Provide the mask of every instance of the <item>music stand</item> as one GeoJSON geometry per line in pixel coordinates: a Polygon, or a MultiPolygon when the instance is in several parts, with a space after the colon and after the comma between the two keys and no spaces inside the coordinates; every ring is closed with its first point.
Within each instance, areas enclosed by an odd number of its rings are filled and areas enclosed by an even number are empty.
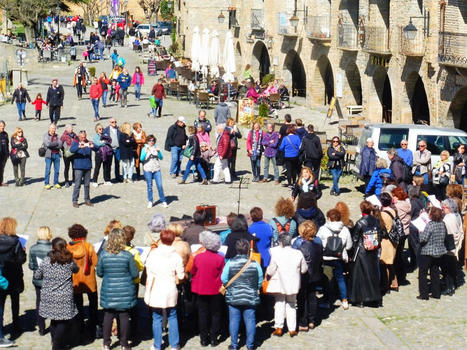
{"type": "Polygon", "coordinates": [[[237,214],[240,214],[241,193],[242,186],[245,185],[243,188],[248,188],[248,184],[250,183],[250,178],[241,176],[242,177],[239,177],[238,185],[235,183],[233,181],[230,188],[238,188],[238,192],[237,209],[237,214]]]}

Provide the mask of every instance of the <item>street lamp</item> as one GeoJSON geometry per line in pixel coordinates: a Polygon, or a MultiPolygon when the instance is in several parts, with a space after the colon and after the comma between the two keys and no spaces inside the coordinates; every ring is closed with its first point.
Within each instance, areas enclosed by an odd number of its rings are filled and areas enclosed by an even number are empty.
{"type": "Polygon", "coordinates": [[[297,28],[299,23],[299,19],[296,15],[295,13],[289,20],[290,24],[296,29],[297,28]]]}
{"type": "Polygon", "coordinates": [[[424,15],[422,16],[410,16],[409,20],[409,24],[403,28],[403,32],[406,39],[406,40],[413,41],[415,38],[418,30],[415,26],[412,21],[413,18],[423,18],[424,20],[423,28],[423,32],[428,38],[430,35],[429,29],[430,23],[430,15],[429,11],[424,10],[424,15]]]}
{"type": "Polygon", "coordinates": [[[218,23],[220,24],[224,23],[225,19],[225,15],[223,15],[222,9],[220,13],[218,16],[218,23]]]}
{"type": "Polygon", "coordinates": [[[173,1],[168,1],[167,4],[168,9],[172,9],[173,5],[173,1]]]}
{"type": "Polygon", "coordinates": [[[56,13],[58,17],[58,25],[57,23],[58,29],[57,33],[59,42],[60,44],[60,13],[61,9],[59,5],[57,5],[56,9],[56,13]]]}

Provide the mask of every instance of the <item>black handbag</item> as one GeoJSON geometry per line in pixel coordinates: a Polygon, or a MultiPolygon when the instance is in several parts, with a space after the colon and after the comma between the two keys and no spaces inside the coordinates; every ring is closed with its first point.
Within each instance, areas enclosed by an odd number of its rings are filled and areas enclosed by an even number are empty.
{"type": "Polygon", "coordinates": [[[446,249],[449,251],[455,250],[456,247],[455,246],[454,235],[448,234],[446,234],[444,242],[446,249]]]}
{"type": "Polygon", "coordinates": [[[47,150],[43,144],[38,150],[38,153],[39,157],[45,157],[46,151],[47,150]]]}
{"type": "Polygon", "coordinates": [[[276,165],[280,165],[280,166],[284,165],[285,161],[285,152],[283,151],[278,150],[276,154],[276,165]]]}

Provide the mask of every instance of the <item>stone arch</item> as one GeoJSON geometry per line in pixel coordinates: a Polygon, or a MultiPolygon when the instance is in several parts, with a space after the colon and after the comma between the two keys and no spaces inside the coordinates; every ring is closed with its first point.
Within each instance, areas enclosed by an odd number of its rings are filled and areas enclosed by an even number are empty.
{"type": "Polygon", "coordinates": [[[288,52],[285,58],[283,68],[283,79],[286,86],[292,87],[291,92],[293,96],[306,97],[306,73],[301,59],[297,52],[293,50],[288,52]]]}
{"type": "Polygon", "coordinates": [[[448,118],[453,120],[455,127],[463,130],[467,132],[467,86],[465,86],[457,92],[450,105],[448,113],[448,118]]]}
{"type": "Polygon", "coordinates": [[[325,105],[329,104],[331,100],[334,95],[334,80],[332,67],[330,62],[327,56],[323,55],[318,60],[315,69],[312,82],[312,94],[314,103],[318,105],[325,105]]]}
{"type": "Polygon", "coordinates": [[[238,43],[235,46],[235,57],[236,67],[236,71],[238,75],[242,72],[243,63],[242,62],[242,52],[240,42],[236,42],[238,43]]]}
{"type": "Polygon", "coordinates": [[[270,73],[270,59],[268,51],[263,41],[257,41],[254,46],[252,52],[252,58],[251,63],[252,73],[255,78],[259,75],[259,79],[262,80],[263,76],[270,73]]]}
{"type": "MultiPolygon", "coordinates": [[[[406,88],[406,99],[410,106],[412,117],[412,123],[418,123],[422,122],[430,125],[430,112],[426,93],[423,81],[418,72],[414,71],[408,75],[405,86],[406,88]]],[[[402,106],[403,110],[407,106],[402,106]]]]}
{"type": "Polygon", "coordinates": [[[377,67],[374,73],[372,78],[373,82],[373,87],[369,96],[369,114],[370,118],[374,121],[392,123],[392,91],[390,80],[386,70],[382,67],[377,67]]]}
{"type": "Polygon", "coordinates": [[[349,104],[358,105],[362,105],[362,90],[360,73],[357,65],[355,61],[351,61],[345,69],[345,78],[344,93],[349,104]],[[351,94],[346,94],[348,90],[351,94]]]}

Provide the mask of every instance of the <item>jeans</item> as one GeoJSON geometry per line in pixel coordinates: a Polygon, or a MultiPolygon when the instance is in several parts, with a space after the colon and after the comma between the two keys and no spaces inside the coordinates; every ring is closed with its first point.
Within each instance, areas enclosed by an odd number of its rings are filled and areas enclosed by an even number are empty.
{"type": "Polygon", "coordinates": [[[197,295],[198,313],[198,322],[200,334],[201,341],[212,341],[217,340],[220,334],[220,330],[222,322],[223,297],[220,293],[216,295],[197,295]]]}
{"type": "Polygon", "coordinates": [[[113,157],[114,167],[114,171],[116,182],[119,182],[120,180],[120,150],[119,148],[115,148],[114,150],[113,148],[113,157]]]}
{"type": "Polygon", "coordinates": [[[260,156],[256,156],[253,160],[250,156],[250,159],[251,165],[253,177],[254,179],[259,180],[260,174],[261,158],[260,156]]]}
{"type": "Polygon", "coordinates": [[[44,332],[45,330],[45,319],[41,316],[39,314],[40,297],[41,289],[40,287],[35,286],[36,296],[36,317],[37,323],[39,330],[40,331],[44,332]]]}
{"type": "Polygon", "coordinates": [[[25,102],[21,103],[17,102],[16,104],[18,112],[20,122],[22,119],[23,116],[25,120],[26,119],[25,112],[26,103],[25,102]]]}
{"type": "Polygon", "coordinates": [[[137,84],[134,85],[135,98],[138,100],[140,99],[141,93],[141,85],[137,84]]]}
{"type": "Polygon", "coordinates": [[[417,171],[413,174],[419,176],[422,176],[424,177],[424,183],[426,186],[429,182],[429,179],[428,172],[423,174],[424,175],[421,175],[419,171],[417,171]]]}
{"type": "Polygon", "coordinates": [[[97,119],[99,118],[99,100],[101,99],[97,98],[99,99],[91,99],[91,101],[94,111],[94,118],[97,119]]]}
{"type": "Polygon", "coordinates": [[[146,181],[147,185],[147,197],[149,202],[153,203],[153,195],[152,182],[154,178],[154,182],[155,181],[159,196],[160,201],[162,202],[166,202],[166,199],[164,195],[162,184],[162,178],[161,171],[157,171],[152,173],[150,172],[144,171],[144,177],[146,181]]]}
{"type": "MultiPolygon", "coordinates": [[[[171,348],[177,348],[179,345],[179,331],[178,326],[177,311],[175,307],[165,309],[167,312],[167,317],[169,328],[169,335],[168,333],[169,343],[171,348]]],[[[155,349],[160,350],[162,345],[162,329],[163,309],[157,308],[153,308],[152,311],[153,311],[152,315],[153,321],[152,325],[153,331],[154,341],[153,345],[155,349]]]]}
{"type": "Polygon", "coordinates": [[[229,315],[229,331],[231,339],[231,343],[232,347],[237,348],[238,346],[238,338],[239,328],[242,316],[245,324],[246,334],[246,343],[247,349],[254,349],[254,344],[256,328],[256,324],[255,309],[250,307],[242,306],[238,306],[228,305],[229,315]]]}
{"type": "Polygon", "coordinates": [[[224,180],[227,184],[231,182],[230,170],[228,166],[228,159],[220,159],[218,156],[214,164],[214,170],[213,181],[215,182],[219,182],[220,175],[221,169],[224,173],[224,180]]]}
{"type": "Polygon", "coordinates": [[[86,170],[79,169],[75,169],[74,171],[75,179],[73,192],[72,197],[72,202],[77,204],[78,200],[80,191],[81,184],[84,183],[84,196],[85,202],[90,202],[90,196],[89,192],[90,183],[91,171],[90,169],[86,170]]]}
{"type": "Polygon", "coordinates": [[[129,310],[121,311],[114,310],[110,309],[104,309],[103,332],[103,342],[104,346],[110,346],[111,342],[111,330],[114,317],[119,321],[119,333],[120,345],[123,347],[128,347],[129,323],[129,310]]]}
{"type": "Polygon", "coordinates": [[[61,106],[49,106],[49,118],[51,122],[57,124],[60,118],[61,108],[61,106]]]}
{"type": "Polygon", "coordinates": [[[337,193],[339,193],[339,188],[338,183],[343,171],[341,168],[335,168],[330,170],[333,180],[333,185],[331,189],[331,191],[333,191],[337,193]]]}
{"type": "Polygon", "coordinates": [[[108,90],[103,90],[102,95],[102,103],[105,108],[107,101],[108,90]]]}
{"type": "Polygon", "coordinates": [[[127,102],[128,90],[126,89],[120,89],[121,107],[126,106],[127,106],[127,102]]]}
{"type": "Polygon", "coordinates": [[[347,290],[346,286],[345,277],[343,273],[343,268],[342,261],[338,260],[326,260],[325,262],[324,260],[324,265],[329,266],[333,268],[334,278],[336,279],[342,300],[347,299],[347,290]]]}
{"type": "Polygon", "coordinates": [[[4,337],[3,331],[4,311],[5,307],[5,303],[7,295],[10,295],[13,322],[13,326],[19,326],[19,292],[13,292],[15,291],[8,292],[4,290],[0,290],[0,338],[4,337]]]}
{"type": "Polygon", "coordinates": [[[181,168],[182,156],[183,158],[182,151],[183,151],[181,147],[176,146],[172,146],[171,149],[171,154],[172,158],[171,162],[170,171],[169,170],[170,175],[174,175],[178,176],[180,172],[181,168]]]}
{"type": "Polygon", "coordinates": [[[183,176],[183,181],[186,181],[190,172],[192,166],[195,165],[196,168],[199,172],[203,180],[207,179],[206,178],[206,175],[204,170],[202,166],[199,158],[195,158],[194,160],[189,159],[183,176]]]}
{"type": "Polygon", "coordinates": [[[276,159],[275,157],[269,158],[270,157],[265,157],[264,166],[264,177],[263,177],[266,181],[269,177],[269,164],[271,161],[274,171],[274,180],[278,181],[279,179],[279,171],[278,167],[276,163],[276,159]]]}
{"type": "Polygon", "coordinates": [[[132,180],[134,164],[134,158],[130,158],[132,159],[126,159],[122,160],[123,177],[124,181],[125,179],[132,180]]]}
{"type": "Polygon", "coordinates": [[[57,153],[52,153],[50,158],[45,158],[46,166],[45,171],[44,182],[45,180],[45,185],[49,185],[49,180],[52,162],[54,166],[54,185],[58,184],[60,165],[60,155],[57,153]]]}
{"type": "Polygon", "coordinates": [[[162,115],[163,99],[156,98],[157,107],[158,113],[158,117],[161,117],[162,115]]]}

